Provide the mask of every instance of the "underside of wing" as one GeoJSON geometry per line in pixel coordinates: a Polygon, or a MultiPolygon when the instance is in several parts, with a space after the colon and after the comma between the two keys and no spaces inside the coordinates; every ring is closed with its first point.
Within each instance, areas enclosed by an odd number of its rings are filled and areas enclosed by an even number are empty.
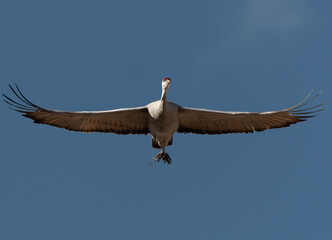
{"type": "Polygon", "coordinates": [[[4,101],[13,107],[12,109],[23,114],[24,117],[33,119],[35,123],[45,124],[73,131],[88,132],[100,132],[122,134],[149,134],[148,123],[148,111],[146,107],[119,109],[107,111],[85,111],[75,112],[51,110],[40,107],[30,102],[21,92],[15,83],[16,89],[9,85],[11,89],[19,100],[16,101],[3,94],[5,98],[4,101]]]}
{"type": "Polygon", "coordinates": [[[326,103],[324,103],[308,108],[303,107],[316,98],[320,93],[310,99],[309,100],[310,93],[304,100],[295,106],[281,111],[259,112],[234,112],[216,111],[203,109],[187,108],[181,107],[178,112],[178,116],[180,124],[177,132],[182,133],[211,134],[243,133],[249,133],[263,131],[269,129],[287,127],[298,122],[304,121],[309,118],[314,117],[312,114],[324,110],[319,108],[326,103]]]}

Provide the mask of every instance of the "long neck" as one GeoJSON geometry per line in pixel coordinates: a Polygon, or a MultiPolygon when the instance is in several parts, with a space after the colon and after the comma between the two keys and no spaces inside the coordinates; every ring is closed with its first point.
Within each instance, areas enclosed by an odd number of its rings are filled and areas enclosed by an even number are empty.
{"type": "Polygon", "coordinates": [[[166,88],[162,88],[161,102],[160,107],[161,112],[163,112],[166,107],[167,99],[167,90],[166,88]]]}
{"type": "Polygon", "coordinates": [[[167,89],[163,88],[162,90],[161,101],[165,103],[166,103],[167,99],[167,89]]]}

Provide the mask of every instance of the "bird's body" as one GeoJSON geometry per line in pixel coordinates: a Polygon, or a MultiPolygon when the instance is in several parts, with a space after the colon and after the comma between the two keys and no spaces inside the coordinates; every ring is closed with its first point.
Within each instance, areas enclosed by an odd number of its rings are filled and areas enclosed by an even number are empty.
{"type": "Polygon", "coordinates": [[[258,112],[230,112],[191,108],[183,107],[173,102],[167,101],[167,92],[169,88],[171,80],[165,77],[162,81],[162,90],[161,99],[142,107],[132,108],[127,108],[104,111],[88,111],[74,112],[51,110],[40,107],[32,103],[24,97],[16,84],[16,90],[9,85],[11,89],[21,102],[15,101],[3,94],[5,102],[14,107],[14,110],[23,113],[23,116],[33,119],[35,123],[47,124],[53,126],[68,129],[66,130],[85,132],[104,132],[120,134],[152,134],[152,147],[162,149],[155,158],[158,162],[161,158],[164,162],[171,164],[171,160],[165,149],[168,145],[172,145],[174,133],[216,134],[239,133],[247,133],[275,128],[287,127],[298,122],[305,121],[307,118],[314,117],[310,114],[323,110],[318,108],[325,103],[304,109],[303,107],[316,98],[319,94],[308,100],[309,95],[301,102],[293,107],[280,111],[258,112]]]}
{"type": "Polygon", "coordinates": [[[160,148],[165,149],[165,148],[171,140],[173,135],[177,130],[179,126],[179,123],[177,115],[179,107],[178,105],[172,102],[168,101],[162,101],[161,100],[148,104],[147,107],[149,114],[149,129],[152,136],[155,141],[159,144],[160,148]]]}

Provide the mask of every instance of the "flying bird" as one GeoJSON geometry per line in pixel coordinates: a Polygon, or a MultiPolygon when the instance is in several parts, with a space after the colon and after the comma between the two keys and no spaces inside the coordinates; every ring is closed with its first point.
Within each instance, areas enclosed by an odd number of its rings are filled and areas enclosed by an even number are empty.
{"type": "Polygon", "coordinates": [[[86,132],[99,132],[121,134],[152,134],[152,148],[162,149],[154,158],[157,162],[162,161],[171,165],[171,159],[168,153],[165,152],[165,148],[173,143],[173,134],[177,132],[182,133],[207,134],[250,133],[263,131],[269,129],[287,127],[298,122],[301,122],[315,116],[311,114],[324,110],[320,108],[324,103],[307,108],[303,107],[316,98],[320,93],[309,99],[310,94],[302,101],[298,104],[290,108],[279,111],[255,112],[237,112],[221,111],[183,107],[177,104],[167,100],[167,94],[171,82],[171,78],[163,78],[161,99],[148,104],[145,106],[133,108],[126,108],[103,111],[64,111],[52,110],[40,107],[29,101],[22,93],[15,83],[15,88],[10,85],[9,86],[18,99],[16,101],[3,94],[5,102],[12,106],[8,107],[23,114],[23,116],[34,120],[34,123],[45,124],[73,131],[86,132]]]}

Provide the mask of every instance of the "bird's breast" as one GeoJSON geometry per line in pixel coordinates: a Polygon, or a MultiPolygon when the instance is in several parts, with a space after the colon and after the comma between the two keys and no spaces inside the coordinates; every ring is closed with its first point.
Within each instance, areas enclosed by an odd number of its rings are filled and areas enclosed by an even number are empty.
{"type": "Polygon", "coordinates": [[[149,128],[152,134],[155,135],[163,135],[174,134],[174,133],[177,129],[179,124],[178,122],[177,113],[178,109],[178,105],[175,104],[171,102],[167,102],[163,107],[161,101],[158,101],[151,104],[148,107],[150,117],[149,118],[149,128]]]}

